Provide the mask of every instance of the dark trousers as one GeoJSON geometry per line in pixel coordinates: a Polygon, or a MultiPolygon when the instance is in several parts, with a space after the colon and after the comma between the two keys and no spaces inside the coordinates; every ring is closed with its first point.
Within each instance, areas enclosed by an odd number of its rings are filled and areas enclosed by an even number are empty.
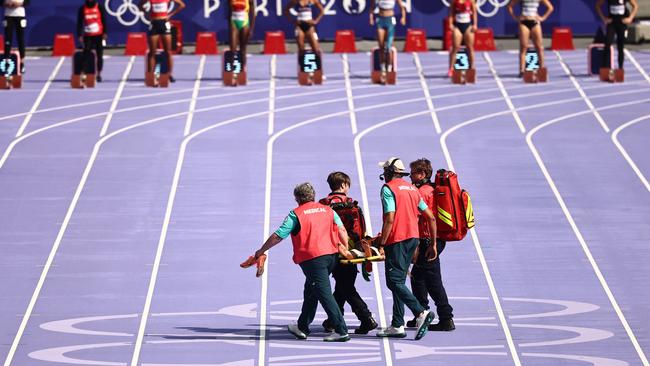
{"type": "Polygon", "coordinates": [[[453,318],[453,309],[449,303],[442,279],[440,263],[440,255],[443,251],[446,245],[445,241],[437,239],[438,256],[434,261],[428,262],[426,258],[426,250],[430,243],[429,239],[420,239],[419,254],[416,263],[413,267],[411,274],[411,286],[413,293],[423,307],[429,310],[429,302],[428,297],[430,296],[436,307],[437,314],[440,320],[447,320],[453,318]]]}
{"type": "Polygon", "coordinates": [[[335,300],[331,290],[330,281],[330,275],[338,262],[338,254],[331,254],[314,258],[300,263],[300,266],[306,278],[304,288],[304,297],[301,312],[298,321],[298,325],[299,329],[309,335],[309,325],[313,322],[319,301],[325,311],[333,327],[338,334],[347,334],[348,332],[343,316],[335,300]]]}
{"type": "Polygon", "coordinates": [[[84,36],[83,48],[83,52],[87,54],[94,50],[95,50],[97,58],[97,69],[100,73],[103,69],[103,49],[104,51],[103,42],[103,36],[84,36]]]}
{"type": "Polygon", "coordinates": [[[5,17],[4,21],[5,53],[5,57],[8,58],[11,52],[12,45],[14,32],[15,32],[18,44],[19,52],[22,61],[25,57],[25,44],[24,31],[25,17],[5,17]]]}
{"type": "Polygon", "coordinates": [[[413,238],[392,244],[385,247],[385,273],[387,286],[392,293],[393,299],[393,315],[391,323],[392,327],[399,327],[404,325],[404,306],[406,305],[416,317],[425,310],[424,308],[406,285],[406,280],[410,263],[413,256],[418,245],[418,238],[413,238]]]}
{"type": "Polygon", "coordinates": [[[362,299],[355,286],[355,282],[357,277],[357,265],[344,265],[338,264],[333,272],[333,276],[336,282],[334,293],[333,295],[342,314],[344,314],[344,305],[347,301],[358,319],[362,321],[371,317],[371,314],[366,303],[362,299]]]}
{"type": "Polygon", "coordinates": [[[624,54],[624,50],[625,34],[627,29],[627,25],[623,23],[619,20],[614,19],[611,23],[607,25],[606,32],[605,48],[604,57],[604,61],[603,66],[611,68],[611,46],[613,43],[615,37],[616,37],[616,41],[618,53],[618,67],[622,69],[623,67],[625,55],[624,54]]]}

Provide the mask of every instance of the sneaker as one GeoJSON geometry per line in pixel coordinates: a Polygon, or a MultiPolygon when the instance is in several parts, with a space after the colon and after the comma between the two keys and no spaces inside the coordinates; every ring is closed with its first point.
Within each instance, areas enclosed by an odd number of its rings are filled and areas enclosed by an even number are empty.
{"type": "Polygon", "coordinates": [[[175,83],[176,82],[175,78],[171,75],[169,76],[169,80],[171,83],[175,83]]]}
{"type": "Polygon", "coordinates": [[[431,331],[451,331],[455,330],[455,325],[453,321],[453,319],[449,319],[445,320],[441,320],[436,324],[431,324],[428,326],[428,330],[431,331]]]}
{"type": "Polygon", "coordinates": [[[96,79],[98,83],[99,82],[102,82],[103,80],[101,76],[102,75],[97,75],[96,79]]]}
{"type": "Polygon", "coordinates": [[[350,338],[348,334],[343,334],[333,333],[328,336],[324,338],[323,337],[323,341],[328,342],[346,342],[350,340],[350,338]]]}
{"type": "Polygon", "coordinates": [[[289,324],[288,327],[288,331],[296,337],[296,339],[305,340],[307,339],[307,335],[302,331],[299,328],[297,324],[289,324]]]}
{"type": "Polygon", "coordinates": [[[425,310],[418,316],[416,322],[417,332],[414,340],[419,340],[425,335],[428,330],[428,327],[432,321],[434,317],[432,311],[425,310]]]}
{"type": "Polygon", "coordinates": [[[360,326],[353,332],[356,334],[367,334],[372,330],[377,329],[378,325],[375,320],[371,317],[366,318],[368,319],[363,319],[361,322],[360,326]]]}
{"type": "Polygon", "coordinates": [[[326,333],[330,333],[334,332],[334,328],[332,324],[330,323],[329,319],[325,319],[322,324],[323,328],[326,333]]]}
{"type": "Polygon", "coordinates": [[[413,319],[406,322],[406,327],[409,328],[415,328],[417,323],[417,317],[413,318],[413,319]]]}
{"type": "Polygon", "coordinates": [[[380,337],[403,338],[407,336],[403,326],[397,327],[395,327],[391,326],[387,328],[378,332],[377,331],[377,336],[380,337]]]}

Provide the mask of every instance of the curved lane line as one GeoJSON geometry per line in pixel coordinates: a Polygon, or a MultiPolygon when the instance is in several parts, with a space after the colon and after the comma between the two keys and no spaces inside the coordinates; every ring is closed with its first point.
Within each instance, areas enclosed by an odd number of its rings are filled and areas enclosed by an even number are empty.
{"type": "Polygon", "coordinates": [[[629,155],[618,139],[618,134],[625,129],[637,123],[650,119],[650,115],[647,115],[628,122],[620,126],[612,133],[611,138],[616,147],[617,147],[625,159],[639,178],[647,190],[650,192],[650,184],[631,157],[629,155]]]}

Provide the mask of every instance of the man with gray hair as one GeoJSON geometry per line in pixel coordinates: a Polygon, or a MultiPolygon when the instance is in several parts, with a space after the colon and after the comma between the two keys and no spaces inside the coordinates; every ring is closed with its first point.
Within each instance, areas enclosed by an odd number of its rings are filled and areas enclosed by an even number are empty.
{"type": "Polygon", "coordinates": [[[335,332],[323,339],[327,342],[345,342],[350,339],[343,316],[332,294],[329,278],[338,261],[337,253],[347,253],[347,248],[343,243],[348,243],[348,235],[339,216],[328,206],[315,202],[315,191],[311,183],[303,183],[296,186],[294,190],[294,197],[299,206],[291,210],[280,227],[269,237],[260,249],[255,252],[255,259],[257,259],[274,246],[290,235],[293,243],[293,261],[300,266],[306,278],[304,286],[304,296],[302,308],[297,324],[290,324],[287,330],[298,339],[306,339],[310,332],[308,327],[314,319],[319,301],[322,305],[335,332]]]}

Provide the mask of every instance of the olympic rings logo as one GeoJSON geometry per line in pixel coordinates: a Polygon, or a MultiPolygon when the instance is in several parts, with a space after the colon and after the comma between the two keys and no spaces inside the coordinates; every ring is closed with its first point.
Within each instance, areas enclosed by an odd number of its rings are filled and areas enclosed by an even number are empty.
{"type": "MultiPolygon", "coordinates": [[[[137,4],[134,3],[134,0],[122,0],[122,4],[120,5],[114,11],[111,6],[112,0],[105,0],[105,8],[107,12],[112,16],[117,18],[120,23],[125,26],[132,26],[141,21],[148,25],[151,23],[146,19],[145,13],[140,10],[137,4]],[[133,18],[132,19],[126,18],[130,13],[133,18]]],[[[172,2],[169,11],[173,10],[175,3],[172,2]]],[[[145,3],[145,10],[148,5],[150,3],[145,3]]]]}
{"type": "MultiPolygon", "coordinates": [[[[497,14],[500,8],[507,6],[510,0],[477,0],[476,3],[477,9],[479,14],[484,17],[491,17],[497,14]],[[484,10],[482,6],[488,4],[493,8],[490,10],[484,10]]],[[[441,0],[447,7],[451,6],[449,0],[441,0]]]]}

